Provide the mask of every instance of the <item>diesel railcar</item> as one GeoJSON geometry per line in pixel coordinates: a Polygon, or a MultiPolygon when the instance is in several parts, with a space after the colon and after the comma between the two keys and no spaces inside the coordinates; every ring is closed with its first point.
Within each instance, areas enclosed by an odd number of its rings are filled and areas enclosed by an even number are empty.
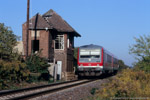
{"type": "Polygon", "coordinates": [[[79,76],[98,76],[104,73],[117,73],[119,67],[118,62],[118,61],[117,57],[116,57],[101,46],[97,45],[90,44],[92,45],[85,45],[78,48],[78,54],[77,61],[78,65],[77,70],[79,76]]]}

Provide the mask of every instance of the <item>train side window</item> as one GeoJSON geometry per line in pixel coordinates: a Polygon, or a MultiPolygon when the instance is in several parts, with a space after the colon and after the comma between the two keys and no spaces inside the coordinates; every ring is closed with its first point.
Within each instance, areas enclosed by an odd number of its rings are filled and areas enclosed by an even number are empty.
{"type": "Polygon", "coordinates": [[[110,64],[112,62],[111,59],[113,58],[111,56],[107,54],[107,60],[110,64]]]}
{"type": "Polygon", "coordinates": [[[118,61],[115,57],[114,60],[114,64],[118,64],[118,61]]]}

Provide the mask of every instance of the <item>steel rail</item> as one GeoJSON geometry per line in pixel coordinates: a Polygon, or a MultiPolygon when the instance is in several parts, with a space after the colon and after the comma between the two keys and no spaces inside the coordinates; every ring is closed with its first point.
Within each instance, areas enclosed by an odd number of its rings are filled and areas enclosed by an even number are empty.
{"type": "Polygon", "coordinates": [[[17,97],[16,97],[9,99],[6,100],[25,100],[29,99],[40,96],[41,95],[47,94],[50,93],[48,94],[56,92],[69,88],[81,85],[87,83],[94,81],[96,80],[88,80],[86,81],[85,81],[78,83],[73,84],[60,87],[52,89],[51,89],[44,91],[34,93],[30,94],[17,97]]]}
{"type": "Polygon", "coordinates": [[[46,88],[47,87],[59,85],[69,83],[78,81],[82,81],[80,80],[71,80],[73,81],[69,81],[61,82],[53,83],[45,85],[38,86],[26,88],[19,89],[13,90],[0,91],[0,97],[7,95],[14,94],[20,92],[30,91],[33,90],[42,88],[46,88]]]}

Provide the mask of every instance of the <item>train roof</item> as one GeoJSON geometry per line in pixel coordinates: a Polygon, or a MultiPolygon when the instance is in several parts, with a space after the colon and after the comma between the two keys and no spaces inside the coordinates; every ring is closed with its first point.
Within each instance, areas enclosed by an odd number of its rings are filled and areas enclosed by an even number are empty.
{"type": "Polygon", "coordinates": [[[98,48],[102,48],[104,47],[97,45],[92,44],[88,45],[84,45],[79,47],[82,48],[88,49],[89,48],[94,49],[98,48]]]}

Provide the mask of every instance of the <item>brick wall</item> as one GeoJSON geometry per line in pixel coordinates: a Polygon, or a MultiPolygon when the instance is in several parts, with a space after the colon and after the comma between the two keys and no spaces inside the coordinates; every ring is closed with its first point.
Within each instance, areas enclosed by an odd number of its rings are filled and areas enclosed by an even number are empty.
{"type": "MultiPolygon", "coordinates": [[[[42,50],[41,53],[41,57],[49,58],[49,49],[51,45],[49,45],[49,39],[51,35],[49,35],[49,31],[44,30],[40,30],[39,35],[40,36],[36,38],[38,41],[39,39],[39,50],[43,49],[42,50]]],[[[28,44],[29,42],[28,47],[28,55],[31,55],[32,51],[32,41],[33,39],[34,41],[35,37],[32,37],[32,30],[29,31],[28,44]]],[[[23,30],[22,33],[23,38],[22,41],[23,39],[24,52],[26,55],[26,24],[23,24],[22,29],[23,30]]]]}
{"type": "Polygon", "coordinates": [[[47,58],[49,57],[49,50],[48,52],[49,48],[48,50],[49,46],[49,31],[41,30],[40,33],[39,44],[39,48],[42,49],[41,56],[47,58]]]}

